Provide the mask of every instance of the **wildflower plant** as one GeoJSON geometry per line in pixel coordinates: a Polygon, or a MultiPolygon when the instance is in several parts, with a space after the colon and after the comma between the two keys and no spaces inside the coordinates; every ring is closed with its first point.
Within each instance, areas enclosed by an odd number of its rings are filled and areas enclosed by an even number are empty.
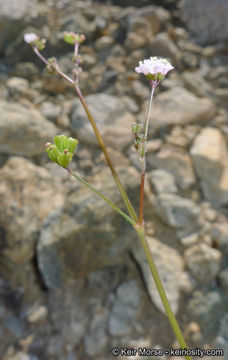
{"type": "MultiPolygon", "coordinates": [[[[50,73],[57,74],[69,83],[74,89],[79,99],[92,126],[97,139],[121,196],[125,204],[128,214],[124,212],[109,199],[78,175],[71,170],[70,165],[74,152],[78,143],[77,139],[61,135],[54,137],[54,144],[46,143],[46,150],[50,159],[62,167],[77,180],[88,188],[107,203],[127,221],[132,225],[137,234],[146,256],[149,267],[171,326],[182,349],[187,349],[187,346],[174,314],[172,310],[167,297],[147,242],[145,231],[144,212],[144,187],[146,172],[146,148],[151,108],[155,89],[165,77],[170,70],[175,69],[165,58],[152,57],[139,62],[139,66],[135,68],[136,72],[145,75],[151,87],[151,94],[146,118],[145,125],[136,123],[132,124],[132,131],[134,138],[134,145],[141,163],[141,177],[139,215],[137,215],[116,171],[95,121],[80,90],[79,83],[79,77],[82,70],[80,65],[82,60],[79,54],[79,45],[85,41],[85,36],[82,34],[76,34],[72,32],[63,32],[63,40],[74,47],[73,66],[73,79],[65,74],[61,71],[55,58],[46,59],[41,53],[44,48],[46,43],[46,39],[40,39],[36,34],[32,33],[24,35],[24,41],[32,46],[33,50],[36,54],[44,63],[47,69],[50,73]]],[[[190,360],[191,356],[186,355],[185,359],[190,360]]]]}

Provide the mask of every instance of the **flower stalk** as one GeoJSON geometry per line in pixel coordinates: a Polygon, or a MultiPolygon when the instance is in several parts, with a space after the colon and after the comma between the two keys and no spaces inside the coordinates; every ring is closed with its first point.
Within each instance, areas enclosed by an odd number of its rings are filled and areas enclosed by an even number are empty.
{"type": "MultiPolygon", "coordinates": [[[[178,341],[182,349],[186,349],[188,348],[181,331],[175,316],[172,310],[163,286],[156,266],[153,259],[146,237],[145,232],[143,228],[137,225],[134,227],[137,233],[144,251],[151,272],[158,291],[162,302],[164,306],[167,316],[175,334],[178,341]]],[[[189,356],[185,355],[186,360],[192,360],[191,356],[189,356]]]]}
{"type": "Polygon", "coordinates": [[[152,82],[150,99],[148,109],[146,121],[145,132],[144,136],[142,152],[140,157],[141,165],[141,178],[140,193],[139,212],[139,225],[143,227],[144,221],[144,188],[146,172],[146,148],[148,133],[149,124],[151,109],[155,87],[157,85],[153,83],[152,82]]]}
{"type": "MultiPolygon", "coordinates": [[[[186,349],[187,346],[174,314],[171,308],[164,289],[146,239],[143,216],[144,200],[144,190],[146,166],[146,146],[151,108],[152,101],[155,88],[165,76],[173,68],[169,62],[165,59],[151,58],[139,63],[135,70],[139,73],[143,73],[150,82],[152,87],[146,122],[144,135],[140,134],[141,128],[140,124],[133,124],[133,133],[135,137],[135,147],[139,155],[141,163],[141,176],[140,199],[139,220],[114,167],[100,132],[81,92],[78,83],[79,74],[81,70],[79,66],[80,60],[78,53],[79,46],[85,39],[84,35],[80,35],[72,33],[64,33],[64,40],[68,43],[74,46],[74,61],[75,65],[74,72],[75,80],[62,73],[55,58],[47,60],[42,56],[40,52],[44,47],[46,41],[33,34],[25,34],[24,41],[31,45],[36,54],[45,64],[50,72],[55,72],[73,86],[76,93],[79,98],[96,135],[99,144],[104,154],[114,180],[125,204],[130,216],[129,216],[120,209],[110,200],[94,188],[77,174],[71,171],[70,163],[78,140],[70,138],[66,140],[63,135],[55,139],[55,145],[48,143],[47,150],[49,157],[58,164],[67,170],[69,174],[100,197],[131,224],[137,233],[147,259],[151,273],[153,277],[168,318],[178,341],[182,349],[186,349]]],[[[186,360],[191,360],[191,357],[186,355],[186,360]]]]}

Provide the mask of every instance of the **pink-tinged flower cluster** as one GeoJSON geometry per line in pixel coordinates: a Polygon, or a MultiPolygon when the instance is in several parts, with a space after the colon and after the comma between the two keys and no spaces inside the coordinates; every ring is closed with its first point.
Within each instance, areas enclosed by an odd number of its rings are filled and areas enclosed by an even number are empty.
{"type": "Polygon", "coordinates": [[[29,44],[33,43],[40,38],[34,33],[26,33],[24,36],[24,41],[29,44]]]}
{"type": "Polygon", "coordinates": [[[174,68],[165,58],[151,57],[149,58],[151,59],[146,59],[142,61],[139,62],[139,66],[135,68],[135,71],[139,73],[143,73],[148,79],[149,80],[153,80],[158,81],[163,80],[163,79],[168,72],[174,68]]]}

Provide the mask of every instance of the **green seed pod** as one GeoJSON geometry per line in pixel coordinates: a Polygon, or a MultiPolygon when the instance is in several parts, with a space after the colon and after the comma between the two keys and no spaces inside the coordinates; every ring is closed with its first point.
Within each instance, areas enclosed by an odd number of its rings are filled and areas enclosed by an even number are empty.
{"type": "Polygon", "coordinates": [[[70,45],[74,45],[75,43],[75,34],[72,32],[68,33],[70,32],[64,32],[63,36],[64,36],[63,38],[65,42],[69,43],[70,45]]]}
{"type": "Polygon", "coordinates": [[[67,148],[68,140],[66,136],[64,135],[57,135],[59,136],[55,136],[54,141],[58,150],[61,152],[62,152],[67,148]]]}
{"type": "Polygon", "coordinates": [[[63,135],[57,135],[59,136],[55,136],[54,141],[55,144],[47,143],[46,146],[46,153],[47,151],[49,157],[52,161],[65,168],[67,168],[70,164],[72,160],[73,154],[74,151],[78,143],[78,140],[71,137],[67,138],[67,136],[63,135]]]}
{"type": "Polygon", "coordinates": [[[73,153],[69,152],[66,153],[62,152],[64,153],[59,153],[58,157],[58,161],[59,165],[65,168],[66,168],[70,165],[73,155],[73,153]]]}
{"type": "Polygon", "coordinates": [[[74,152],[78,143],[78,140],[71,137],[70,136],[67,140],[67,149],[72,153],[74,152]]]}
{"type": "Polygon", "coordinates": [[[51,160],[54,162],[58,163],[58,158],[59,152],[56,146],[51,144],[51,145],[48,146],[46,150],[46,152],[47,152],[50,159],[51,160]]]}

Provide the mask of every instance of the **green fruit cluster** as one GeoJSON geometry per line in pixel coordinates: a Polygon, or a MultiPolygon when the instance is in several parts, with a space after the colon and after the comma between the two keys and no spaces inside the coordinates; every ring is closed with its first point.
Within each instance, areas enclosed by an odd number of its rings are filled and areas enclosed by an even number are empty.
{"type": "Polygon", "coordinates": [[[64,168],[67,168],[70,164],[72,160],[73,154],[75,150],[78,143],[78,140],[71,137],[69,137],[69,138],[64,135],[59,135],[54,138],[54,144],[48,143],[46,145],[46,151],[48,155],[51,160],[64,168]]]}

